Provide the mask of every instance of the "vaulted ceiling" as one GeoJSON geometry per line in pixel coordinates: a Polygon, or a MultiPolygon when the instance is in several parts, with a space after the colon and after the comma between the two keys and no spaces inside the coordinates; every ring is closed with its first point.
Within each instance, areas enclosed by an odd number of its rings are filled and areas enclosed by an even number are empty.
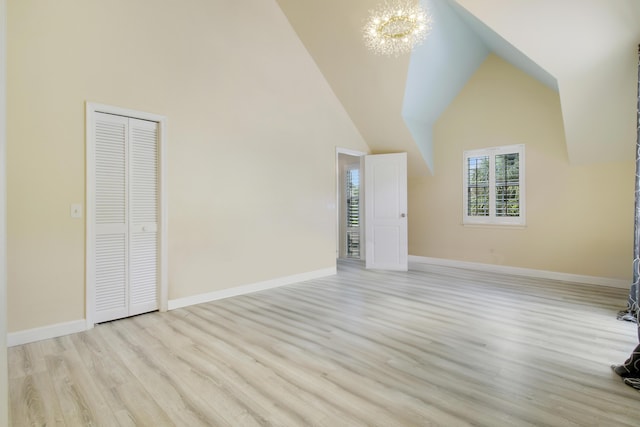
{"type": "Polygon", "coordinates": [[[432,157],[432,126],[491,51],[559,93],[562,108],[567,154],[572,164],[624,161],[631,159],[636,136],[636,101],[638,46],[640,42],[640,0],[421,0],[433,17],[433,29],[426,41],[408,57],[380,57],[367,52],[362,42],[361,29],[369,11],[383,0],[277,0],[295,30],[372,150],[378,153],[400,151],[409,152],[409,173],[421,175],[438,171],[432,157]]]}

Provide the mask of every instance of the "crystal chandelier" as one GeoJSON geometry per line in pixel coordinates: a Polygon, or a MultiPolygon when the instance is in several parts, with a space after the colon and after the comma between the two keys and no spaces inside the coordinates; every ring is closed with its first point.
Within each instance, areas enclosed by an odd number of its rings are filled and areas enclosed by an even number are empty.
{"type": "Polygon", "coordinates": [[[373,52],[380,55],[392,55],[397,56],[411,51],[413,47],[422,43],[431,29],[432,19],[417,1],[397,0],[399,1],[387,1],[376,9],[369,12],[369,18],[363,29],[363,34],[366,46],[373,52]]]}

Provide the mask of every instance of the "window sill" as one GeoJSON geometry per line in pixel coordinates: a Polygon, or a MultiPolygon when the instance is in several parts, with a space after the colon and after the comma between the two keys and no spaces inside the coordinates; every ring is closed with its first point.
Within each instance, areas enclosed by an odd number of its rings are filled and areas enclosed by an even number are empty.
{"type": "Polygon", "coordinates": [[[496,229],[526,229],[528,225],[524,224],[507,224],[485,223],[462,223],[461,225],[466,228],[473,228],[496,229]]]}

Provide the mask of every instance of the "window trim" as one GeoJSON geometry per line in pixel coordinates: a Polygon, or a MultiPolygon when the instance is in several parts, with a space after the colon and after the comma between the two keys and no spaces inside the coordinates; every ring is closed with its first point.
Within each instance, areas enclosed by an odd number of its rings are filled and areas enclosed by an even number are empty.
{"type": "Polygon", "coordinates": [[[524,144],[511,145],[494,147],[464,151],[463,156],[463,225],[487,225],[510,226],[526,226],[526,220],[525,167],[525,148],[524,144]],[[514,153],[519,154],[519,205],[520,215],[517,217],[499,217],[495,215],[496,199],[495,166],[495,156],[505,154],[512,154],[514,153]],[[472,157],[479,157],[481,156],[488,156],[490,161],[489,186],[489,205],[490,207],[489,216],[468,216],[468,159],[472,157]]]}

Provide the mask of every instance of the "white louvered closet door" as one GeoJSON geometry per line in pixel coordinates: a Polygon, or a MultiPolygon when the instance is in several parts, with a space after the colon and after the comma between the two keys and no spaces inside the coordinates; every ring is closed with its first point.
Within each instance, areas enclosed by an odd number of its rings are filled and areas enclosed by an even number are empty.
{"type": "Polygon", "coordinates": [[[158,309],[157,297],[158,261],[158,146],[157,123],[96,112],[95,133],[95,269],[95,323],[103,322],[158,309]]]}
{"type": "Polygon", "coordinates": [[[130,242],[129,248],[130,252],[129,274],[130,286],[130,302],[129,315],[144,313],[158,309],[157,299],[158,267],[158,203],[159,199],[158,186],[158,123],[134,119],[129,119],[130,128],[130,216],[129,220],[130,242]]]}

